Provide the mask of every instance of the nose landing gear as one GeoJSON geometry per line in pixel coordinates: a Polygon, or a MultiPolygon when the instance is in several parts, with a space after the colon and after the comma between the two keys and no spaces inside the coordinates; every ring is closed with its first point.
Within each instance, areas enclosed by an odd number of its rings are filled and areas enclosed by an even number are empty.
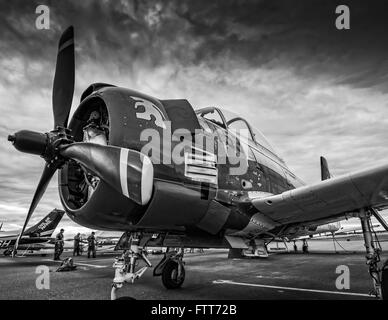
{"type": "Polygon", "coordinates": [[[140,239],[141,234],[135,233],[127,240],[131,242],[130,243],[129,250],[125,250],[121,257],[116,258],[113,266],[115,269],[115,277],[113,280],[111,294],[111,300],[117,300],[117,290],[123,287],[124,283],[127,282],[133,283],[142,276],[148,267],[152,267],[151,263],[145,255],[143,251],[143,248],[139,247],[140,239]],[[135,270],[137,264],[138,259],[142,260],[147,264],[136,272],[135,270]]]}
{"type": "MultiPolygon", "coordinates": [[[[123,287],[124,283],[133,283],[144,274],[148,267],[152,267],[152,265],[145,254],[144,246],[148,242],[144,240],[140,246],[140,241],[146,239],[147,237],[142,238],[142,234],[134,231],[133,233],[127,234],[125,238],[124,248],[126,249],[122,255],[116,258],[113,266],[115,269],[115,276],[113,280],[111,292],[111,300],[122,299],[132,299],[128,297],[117,298],[117,290],[123,287]],[[136,271],[139,260],[145,261],[145,266],[136,271]]],[[[182,248],[177,251],[173,250],[167,250],[167,251],[162,259],[154,269],[153,274],[155,276],[161,276],[163,285],[168,289],[176,289],[181,287],[185,279],[185,272],[183,259],[184,249],[182,248]]]]}

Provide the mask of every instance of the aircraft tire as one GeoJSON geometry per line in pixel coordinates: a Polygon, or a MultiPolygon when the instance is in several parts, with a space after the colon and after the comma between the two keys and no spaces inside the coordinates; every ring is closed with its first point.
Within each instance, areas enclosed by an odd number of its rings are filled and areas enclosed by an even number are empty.
{"type": "Polygon", "coordinates": [[[180,277],[179,278],[177,277],[178,271],[178,264],[176,261],[170,260],[164,265],[162,272],[162,282],[164,286],[168,289],[176,289],[181,287],[185,279],[185,270],[183,266],[182,267],[182,272],[180,277]]]}

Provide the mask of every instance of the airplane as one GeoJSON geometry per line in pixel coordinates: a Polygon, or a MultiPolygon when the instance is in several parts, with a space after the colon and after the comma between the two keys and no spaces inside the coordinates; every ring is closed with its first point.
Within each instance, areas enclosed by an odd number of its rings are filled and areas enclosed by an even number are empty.
{"type": "Polygon", "coordinates": [[[181,287],[185,278],[182,248],[228,248],[232,256],[240,256],[243,250],[274,237],[286,237],[295,227],[331,223],[351,217],[359,217],[363,230],[368,262],[376,296],[382,298],[387,291],[387,273],[379,265],[379,251],[374,247],[370,220],[372,215],[381,219],[378,209],[388,208],[388,164],[366,169],[307,185],[291,171],[262,134],[240,115],[234,115],[217,107],[207,107],[196,111],[186,99],[158,99],[133,90],[102,83],[93,83],[83,92],[78,106],[69,122],[69,116],[73,98],[75,73],[74,30],[71,26],[63,32],[59,41],[56,67],[53,85],[52,102],[54,129],[46,133],[22,130],[7,138],[18,151],[41,156],[45,161],[43,172],[34,195],[23,227],[23,231],[57,169],[60,200],[68,216],[78,224],[92,229],[124,232],[118,246],[124,251],[114,262],[115,274],[110,298],[117,299],[117,291],[126,283],[131,283],[140,278],[151,264],[144,253],[144,246],[176,247],[181,250],[168,250],[153,272],[154,276],[161,276],[163,285],[170,290],[181,287]],[[140,261],[146,264],[138,270],[140,261]]]}
{"type": "MultiPolygon", "coordinates": [[[[65,213],[63,210],[54,209],[40,221],[36,224],[23,232],[19,242],[19,248],[33,250],[34,245],[46,243],[50,240],[52,234],[65,213]]],[[[21,233],[20,230],[13,230],[11,231],[0,231],[0,249],[5,249],[3,253],[5,256],[9,256],[13,252],[16,254],[15,244],[18,238],[21,233]]]]}

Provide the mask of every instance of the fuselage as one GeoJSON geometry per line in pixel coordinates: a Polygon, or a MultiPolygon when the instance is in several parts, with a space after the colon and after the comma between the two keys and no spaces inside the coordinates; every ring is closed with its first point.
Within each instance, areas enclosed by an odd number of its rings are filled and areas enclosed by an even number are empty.
{"type": "MultiPolygon", "coordinates": [[[[0,231],[0,248],[3,249],[12,248],[14,245],[18,236],[20,231],[15,230],[13,231],[0,231]]],[[[43,243],[47,242],[50,239],[47,235],[46,237],[42,236],[23,236],[20,240],[20,244],[24,244],[28,245],[32,244],[43,243]]]]}
{"type": "MultiPolygon", "coordinates": [[[[95,85],[86,90],[69,126],[76,141],[84,141],[89,119],[95,110],[101,115],[101,125],[104,135],[87,142],[106,144],[139,151],[150,157],[154,168],[153,193],[150,202],[146,205],[142,206],[123,196],[103,181],[99,181],[94,189],[87,187],[87,182],[81,167],[75,163],[66,164],[59,175],[60,196],[66,211],[73,220],[82,225],[99,230],[129,231],[133,230],[166,231],[179,233],[202,232],[208,235],[237,234],[246,228],[252,221],[252,217],[255,213],[249,207],[250,199],[281,193],[304,184],[287,167],[282,159],[267,145],[262,144],[255,138],[259,134],[243,119],[226,119],[218,108],[210,108],[194,111],[191,105],[185,100],[160,100],[132,90],[105,85],[95,85]],[[221,113],[223,123],[207,119],[206,115],[208,111],[221,113]],[[230,128],[238,122],[245,123],[248,129],[241,134],[238,130],[230,128]]],[[[255,230],[255,233],[279,227],[274,223],[266,220],[262,230],[255,230]]],[[[250,226],[244,234],[252,232],[250,226]]],[[[108,162],[107,166],[115,165],[108,162]]]]}

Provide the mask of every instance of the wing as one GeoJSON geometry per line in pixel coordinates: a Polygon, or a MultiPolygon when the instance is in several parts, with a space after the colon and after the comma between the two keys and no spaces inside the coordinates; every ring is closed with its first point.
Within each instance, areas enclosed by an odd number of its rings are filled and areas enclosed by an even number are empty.
{"type": "Polygon", "coordinates": [[[342,216],[350,212],[354,212],[362,208],[372,207],[377,208],[384,208],[388,207],[388,164],[325,180],[309,186],[305,186],[285,192],[281,194],[258,199],[253,199],[252,203],[257,210],[280,224],[295,223],[304,223],[322,221],[326,219],[342,216]]]}

